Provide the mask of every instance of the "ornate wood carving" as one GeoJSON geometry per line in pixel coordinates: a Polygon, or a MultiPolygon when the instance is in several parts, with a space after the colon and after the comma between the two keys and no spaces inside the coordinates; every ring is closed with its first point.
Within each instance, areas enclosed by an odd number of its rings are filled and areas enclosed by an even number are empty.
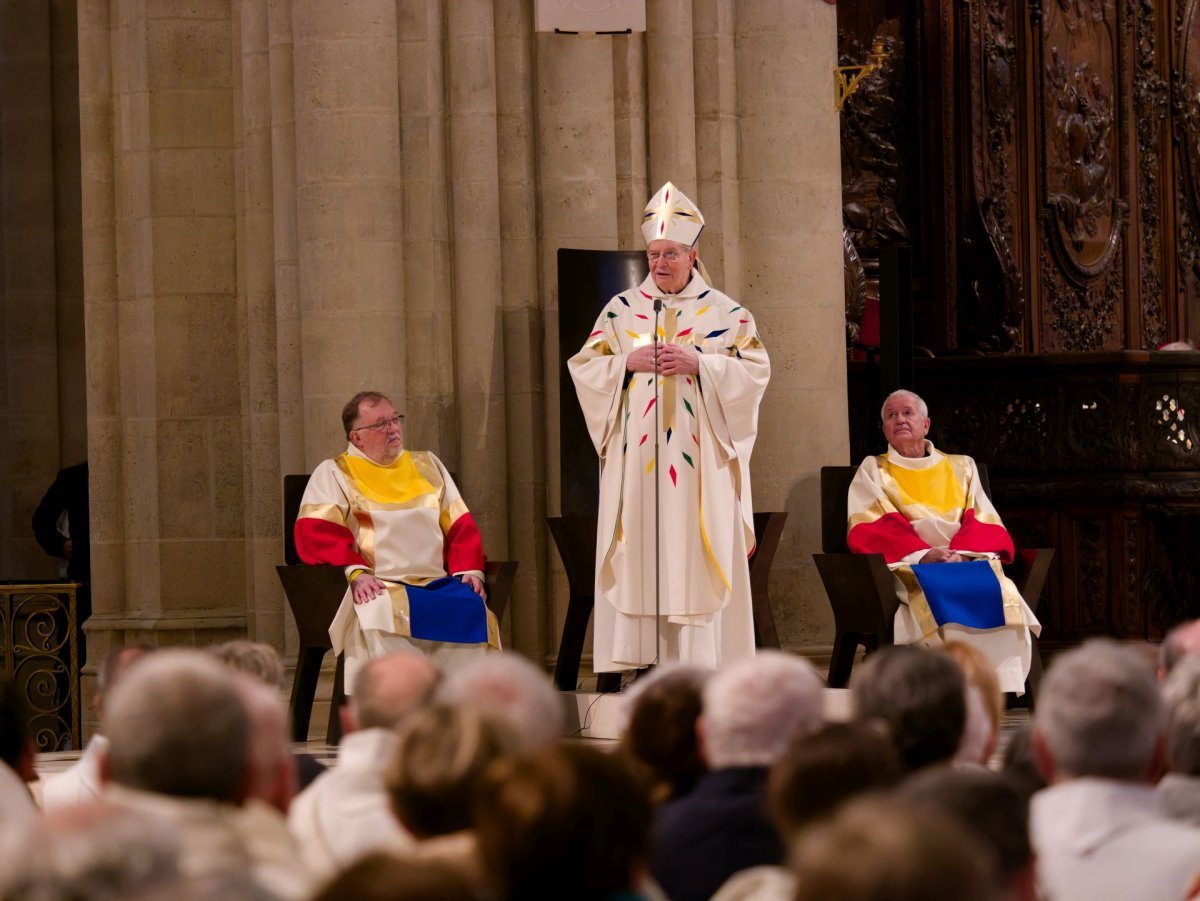
{"type": "Polygon", "coordinates": [[[1152,349],[1165,341],[1166,334],[1161,247],[1160,209],[1161,137],[1168,108],[1169,88],[1167,80],[1160,75],[1157,47],[1157,0],[1129,0],[1129,17],[1134,21],[1136,56],[1133,93],[1136,121],[1138,161],[1137,194],[1141,244],[1140,286],[1141,324],[1141,344],[1152,349]]]}
{"type": "Polygon", "coordinates": [[[976,238],[974,228],[965,233],[960,261],[960,294],[957,321],[960,344],[988,351],[1019,351],[1023,345],[1022,325],[1026,298],[1021,271],[1015,253],[1017,233],[1014,211],[1019,208],[1018,150],[1015,129],[1019,66],[1014,35],[1013,4],[1010,0],[988,0],[969,5],[968,78],[970,93],[972,181],[975,214],[983,234],[976,238]]]}
{"type": "Polygon", "coordinates": [[[853,346],[858,340],[867,300],[867,277],[860,257],[848,232],[843,228],[844,277],[845,285],[846,319],[846,332],[847,344],[853,346]]]}
{"type": "Polygon", "coordinates": [[[1119,86],[1121,24],[1114,0],[1054,0],[1041,5],[1035,28],[1035,59],[1040,89],[1039,110],[1042,245],[1039,257],[1045,349],[1084,350],[1121,347],[1123,338],[1122,234],[1128,208],[1123,191],[1122,139],[1126,131],[1119,86]]]}
{"type": "MultiPolygon", "coordinates": [[[[888,54],[886,62],[860,84],[858,91],[848,99],[841,113],[842,180],[844,224],[864,260],[875,261],[879,246],[910,243],[910,232],[899,211],[898,192],[902,160],[895,141],[905,109],[902,87],[906,48],[897,33],[898,25],[894,20],[881,24],[875,36],[883,41],[888,54]]],[[[841,64],[848,66],[862,60],[866,51],[857,40],[843,38],[844,45],[840,54],[841,64]]]]}
{"type": "Polygon", "coordinates": [[[1200,0],[1180,0],[1176,8],[1175,32],[1177,67],[1172,100],[1176,143],[1178,147],[1178,236],[1176,247],[1178,269],[1183,285],[1193,284],[1200,273],[1200,235],[1197,230],[1200,220],[1200,0]]]}

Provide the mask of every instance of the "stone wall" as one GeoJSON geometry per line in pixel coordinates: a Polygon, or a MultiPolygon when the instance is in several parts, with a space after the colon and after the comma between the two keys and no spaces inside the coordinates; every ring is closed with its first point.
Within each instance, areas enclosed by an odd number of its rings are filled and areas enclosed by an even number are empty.
{"type": "Polygon", "coordinates": [[[36,579],[56,577],[56,563],[34,543],[30,525],[31,513],[61,467],[81,462],[87,453],[87,424],[84,377],[77,58],[77,36],[74,3],[57,0],[8,0],[0,5],[0,353],[4,362],[0,374],[0,579],[36,579]]]}
{"type": "Polygon", "coordinates": [[[92,473],[95,648],[144,634],[162,641],[205,641],[243,630],[288,651],[287,617],[272,567],[280,558],[280,476],[306,470],[343,447],[337,410],[354,390],[370,386],[392,394],[405,414],[409,445],[434,448],[455,472],[483,530],[489,556],[522,561],[504,632],[510,646],[543,661],[553,657],[565,604],[565,580],[543,523],[558,504],[558,361],[555,254],[560,247],[638,248],[640,209],[662,181],[671,179],[697,200],[709,220],[701,252],[717,284],[754,310],[775,366],[753,467],[756,507],[790,512],[772,590],[785,644],[802,650],[830,640],[827,608],[809,554],[818,547],[818,468],[847,459],[837,118],[832,105],[835,9],[814,0],[676,0],[647,3],[649,32],[625,37],[533,34],[531,0],[205,0],[79,0],[80,119],[87,358],[87,437],[92,473]]]}

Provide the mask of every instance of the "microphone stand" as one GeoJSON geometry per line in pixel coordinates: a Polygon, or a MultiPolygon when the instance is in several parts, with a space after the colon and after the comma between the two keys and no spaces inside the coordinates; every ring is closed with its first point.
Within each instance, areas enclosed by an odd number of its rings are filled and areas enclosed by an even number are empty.
{"type": "Polygon", "coordinates": [[[661,653],[661,621],[660,592],[661,588],[660,567],[661,554],[660,547],[661,524],[660,519],[660,468],[659,463],[660,441],[660,407],[661,401],[659,389],[659,318],[662,308],[662,299],[654,298],[655,317],[653,334],[654,342],[654,398],[655,420],[654,464],[655,482],[654,489],[655,511],[655,584],[654,589],[655,611],[655,657],[652,665],[658,665],[661,653]]]}

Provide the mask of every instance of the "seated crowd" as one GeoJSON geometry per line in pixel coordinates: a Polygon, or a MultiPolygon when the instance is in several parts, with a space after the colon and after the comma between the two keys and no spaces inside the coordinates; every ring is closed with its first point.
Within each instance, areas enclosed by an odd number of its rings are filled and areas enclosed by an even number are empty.
{"type": "Polygon", "coordinates": [[[626,698],[626,728],[613,746],[564,736],[563,702],[542,671],[516,654],[488,654],[446,675],[428,658],[401,651],[367,662],[355,676],[337,760],[328,767],[289,750],[278,656],[267,646],[237,641],[202,651],[126,647],[109,654],[99,671],[98,733],[71,770],[37,781],[27,714],[10,686],[0,684],[0,897],[15,899],[374,899],[933,899],[1181,899],[1200,896],[1200,626],[1188,623],[1164,642],[1158,669],[1144,647],[1097,639],[1057,657],[1045,675],[1029,725],[999,749],[1002,696],[991,669],[967,647],[891,646],[870,655],[851,680],[851,709],[832,720],[823,681],[803,658],[771,650],[712,672],[683,664],[664,665],[636,682],[626,698]]]}

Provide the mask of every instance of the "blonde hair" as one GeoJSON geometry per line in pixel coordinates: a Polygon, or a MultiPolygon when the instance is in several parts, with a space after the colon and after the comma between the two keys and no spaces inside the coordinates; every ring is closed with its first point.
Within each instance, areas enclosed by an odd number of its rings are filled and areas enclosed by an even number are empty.
{"type": "Polygon", "coordinates": [[[951,641],[944,643],[943,649],[960,667],[969,686],[974,686],[978,691],[994,730],[999,731],[1003,716],[1005,703],[993,665],[987,656],[976,647],[961,641],[951,641]]]}

